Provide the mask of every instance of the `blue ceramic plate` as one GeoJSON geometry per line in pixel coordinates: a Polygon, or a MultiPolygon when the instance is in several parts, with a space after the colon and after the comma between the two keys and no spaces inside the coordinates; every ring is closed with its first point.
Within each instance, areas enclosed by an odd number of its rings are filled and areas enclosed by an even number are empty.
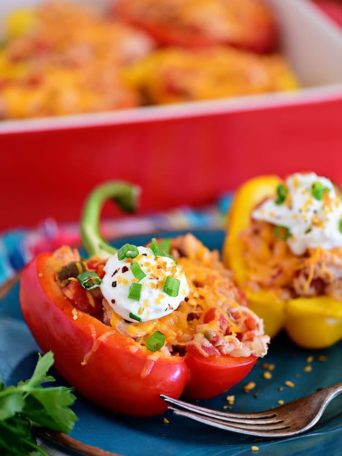
{"type": "MultiPolygon", "coordinates": [[[[317,426],[310,432],[293,438],[278,440],[258,440],[245,436],[222,431],[182,418],[177,418],[169,412],[165,415],[170,420],[169,424],[163,424],[163,416],[145,419],[136,419],[118,415],[104,410],[79,397],[74,409],[79,418],[72,435],[76,438],[86,443],[127,456],[158,455],[170,456],[239,455],[252,455],[251,446],[256,445],[260,448],[259,455],[297,455],[301,454],[337,456],[342,456],[342,426],[341,403],[338,399],[332,403],[317,426]]],[[[325,387],[342,380],[342,344],[323,351],[308,351],[297,348],[282,334],[273,341],[267,358],[260,362],[245,381],[231,390],[228,394],[234,394],[237,399],[232,411],[246,412],[266,409],[277,406],[277,401],[281,399],[287,402],[313,392],[319,387],[325,387]],[[275,363],[272,380],[263,379],[262,362],[275,363]],[[256,386],[252,393],[245,394],[241,387],[249,381],[254,381],[256,386]],[[312,372],[304,372],[306,358],[311,355],[315,356],[312,365],[312,372]],[[295,387],[278,390],[287,379],[295,382],[295,387]],[[318,361],[318,355],[326,355],[326,361],[322,362],[318,361]]],[[[38,348],[23,320],[20,312],[18,298],[18,288],[16,285],[7,296],[0,301],[0,376],[8,383],[16,382],[31,375],[36,359],[38,348]]],[[[193,233],[211,249],[221,249],[223,238],[222,231],[200,231],[193,233]]],[[[202,405],[222,410],[226,403],[224,394],[210,401],[203,401],[202,405]]],[[[125,242],[131,242],[140,245],[150,240],[151,235],[137,237],[115,241],[114,245],[118,246],[125,242]]],[[[170,237],[181,234],[172,232],[161,235],[170,237]]]]}

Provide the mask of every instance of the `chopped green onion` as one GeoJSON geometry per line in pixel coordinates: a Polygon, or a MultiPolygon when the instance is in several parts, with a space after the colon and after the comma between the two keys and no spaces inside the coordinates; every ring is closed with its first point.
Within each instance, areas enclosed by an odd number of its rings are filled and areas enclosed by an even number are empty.
{"type": "Polygon", "coordinates": [[[180,280],[174,277],[167,277],[163,288],[163,291],[167,294],[172,297],[177,297],[179,292],[180,284],[180,280]]]}
{"type": "Polygon", "coordinates": [[[284,203],[287,197],[288,193],[288,191],[285,185],[283,184],[278,184],[277,188],[276,189],[276,197],[275,204],[280,205],[284,203]]]}
{"type": "Polygon", "coordinates": [[[158,242],[154,237],[150,243],[150,247],[155,256],[164,256],[176,261],[170,254],[170,240],[168,239],[162,239],[158,244],[158,242]]]}
{"type": "Polygon", "coordinates": [[[139,264],[140,263],[134,262],[131,265],[131,271],[135,278],[137,278],[139,281],[143,279],[146,275],[139,264]]]}
{"type": "Polygon", "coordinates": [[[170,239],[163,239],[159,241],[159,245],[160,249],[164,254],[169,255],[170,255],[171,246],[171,242],[170,239]]]}
{"type": "Polygon", "coordinates": [[[118,259],[121,260],[125,259],[126,258],[134,258],[139,255],[139,253],[138,248],[134,245],[128,244],[124,244],[118,251],[118,259]]]}
{"type": "Polygon", "coordinates": [[[290,232],[289,228],[288,228],[284,226],[276,226],[274,229],[274,233],[275,237],[279,239],[284,241],[288,240],[291,236],[291,232],[290,232]]]}
{"type": "Polygon", "coordinates": [[[321,201],[323,198],[325,192],[329,192],[330,190],[329,188],[324,186],[320,181],[315,181],[312,185],[311,193],[314,198],[319,201],[321,201]]]}
{"type": "Polygon", "coordinates": [[[141,320],[141,318],[135,314],[130,312],[129,315],[130,318],[140,322],[141,320]]]}
{"type": "Polygon", "coordinates": [[[339,230],[342,234],[342,219],[340,219],[339,224],[339,230]]]}
{"type": "Polygon", "coordinates": [[[155,256],[162,256],[161,251],[159,247],[159,245],[156,239],[154,237],[151,242],[150,247],[155,256]]]}
{"type": "Polygon", "coordinates": [[[146,347],[149,351],[154,352],[155,352],[159,350],[164,346],[165,342],[165,336],[159,331],[155,331],[146,341],[146,347]]]}
{"type": "Polygon", "coordinates": [[[128,298],[134,300],[138,301],[140,300],[142,284],[134,283],[132,283],[129,289],[128,298]]]}
{"type": "Polygon", "coordinates": [[[92,271],[86,271],[81,273],[77,276],[77,280],[78,280],[84,289],[90,290],[99,287],[102,282],[101,278],[94,272],[92,271]]]}

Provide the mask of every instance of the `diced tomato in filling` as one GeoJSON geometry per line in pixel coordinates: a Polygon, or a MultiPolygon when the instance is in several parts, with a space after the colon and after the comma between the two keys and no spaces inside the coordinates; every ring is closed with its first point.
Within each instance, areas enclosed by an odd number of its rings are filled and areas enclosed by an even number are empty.
{"type": "Polygon", "coordinates": [[[213,307],[206,312],[203,319],[204,323],[208,323],[213,320],[215,319],[216,313],[216,309],[213,307]]]}
{"type": "Polygon", "coordinates": [[[249,330],[255,330],[257,326],[256,323],[255,319],[252,317],[248,317],[245,322],[246,325],[249,330]]]}
{"type": "Polygon", "coordinates": [[[85,290],[77,280],[72,280],[63,288],[63,292],[72,302],[75,308],[81,311],[101,319],[103,315],[102,298],[102,294],[95,295],[93,292],[85,290]]]}
{"type": "Polygon", "coordinates": [[[93,271],[97,273],[100,278],[104,278],[103,277],[105,274],[104,270],[105,262],[104,260],[98,258],[94,258],[87,261],[87,268],[91,271],[93,271]]]}
{"type": "Polygon", "coordinates": [[[201,346],[194,344],[191,345],[201,354],[205,354],[208,356],[219,356],[220,354],[220,352],[212,343],[208,342],[209,343],[205,343],[201,344],[201,346]]]}
{"type": "Polygon", "coordinates": [[[227,318],[222,314],[224,313],[220,313],[219,318],[219,326],[223,334],[225,334],[229,326],[229,322],[227,318]]]}

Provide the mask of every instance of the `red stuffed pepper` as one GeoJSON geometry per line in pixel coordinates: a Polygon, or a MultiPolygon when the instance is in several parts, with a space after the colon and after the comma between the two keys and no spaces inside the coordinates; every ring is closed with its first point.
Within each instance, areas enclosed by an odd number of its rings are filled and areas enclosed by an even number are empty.
{"type": "Polygon", "coordinates": [[[175,46],[196,49],[214,45],[229,45],[256,52],[269,53],[275,50],[278,44],[278,33],[276,21],[269,7],[261,0],[120,0],[114,3],[114,15],[118,18],[142,29],[150,34],[160,46],[175,46]]]}
{"type": "Polygon", "coordinates": [[[163,394],[178,398],[183,393],[191,399],[206,399],[221,393],[243,379],[252,368],[258,357],[266,354],[268,337],[264,335],[262,322],[247,306],[243,295],[233,284],[230,273],[221,263],[216,252],[211,252],[191,235],[182,236],[169,242],[152,240],[148,246],[124,245],[117,251],[101,238],[98,228],[98,220],[100,209],[107,198],[114,198],[120,206],[126,209],[134,209],[137,197],[136,188],[124,183],[108,183],[95,190],[86,204],[82,222],[82,239],[91,258],[82,260],[76,250],[64,246],[53,253],[39,255],[22,274],[20,296],[22,309],[26,322],[43,351],[53,350],[55,357],[55,366],[62,376],[87,398],[109,409],[129,415],[148,416],[162,413],[167,407],[159,396],[163,394]]]}

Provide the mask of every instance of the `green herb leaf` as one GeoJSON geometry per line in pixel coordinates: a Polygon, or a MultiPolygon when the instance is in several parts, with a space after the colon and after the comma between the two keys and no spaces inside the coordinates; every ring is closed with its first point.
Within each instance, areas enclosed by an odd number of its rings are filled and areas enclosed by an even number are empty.
{"type": "Polygon", "coordinates": [[[121,260],[122,260],[126,258],[134,258],[139,255],[139,253],[138,249],[135,245],[129,244],[124,244],[118,251],[118,259],[121,260]]]}
{"type": "Polygon", "coordinates": [[[43,356],[39,356],[36,367],[30,379],[19,382],[17,386],[5,386],[0,383],[0,454],[5,454],[9,456],[38,455],[46,455],[45,451],[38,447],[34,434],[34,425],[40,425],[61,432],[70,432],[77,418],[70,406],[75,402],[75,397],[72,393],[70,388],[62,387],[43,387],[43,383],[56,381],[53,377],[47,374],[54,361],[54,355],[50,352],[43,356]]]}
{"type": "Polygon", "coordinates": [[[146,275],[139,264],[140,263],[134,262],[131,265],[131,271],[135,278],[137,278],[139,281],[143,279],[146,275]]]}
{"type": "Polygon", "coordinates": [[[330,190],[329,188],[324,186],[320,181],[315,181],[312,185],[311,193],[314,198],[319,201],[320,201],[323,199],[324,195],[325,192],[329,192],[330,190]]]}
{"type": "Polygon", "coordinates": [[[276,197],[275,204],[280,205],[284,203],[286,199],[288,194],[288,190],[284,184],[278,184],[277,188],[276,189],[276,197]]]}
{"type": "Polygon", "coordinates": [[[54,430],[67,433],[71,431],[75,422],[75,414],[70,408],[76,398],[67,387],[51,387],[49,388],[45,388],[35,389],[31,394],[24,410],[24,413],[35,423],[54,430]]]}
{"type": "Polygon", "coordinates": [[[141,318],[135,314],[131,312],[130,311],[129,316],[130,318],[135,320],[139,322],[141,321],[141,318]]]}
{"type": "Polygon", "coordinates": [[[284,226],[276,226],[274,229],[274,233],[275,237],[279,239],[284,241],[288,240],[291,236],[291,232],[290,232],[289,228],[288,228],[284,226]]]}
{"type": "Polygon", "coordinates": [[[94,272],[92,271],[86,271],[84,272],[83,272],[77,276],[77,280],[78,280],[84,289],[90,290],[96,288],[100,286],[102,282],[101,278],[94,272]]]}
{"type": "Polygon", "coordinates": [[[149,351],[154,352],[159,350],[164,346],[165,342],[165,336],[159,331],[155,331],[146,341],[146,347],[149,351]]]}
{"type": "Polygon", "coordinates": [[[19,414],[14,417],[5,421],[0,421],[0,454],[8,456],[21,456],[25,455],[34,456],[32,455],[48,456],[45,450],[44,450],[38,446],[34,433],[32,431],[32,423],[25,417],[19,414]]]}
{"type": "Polygon", "coordinates": [[[56,380],[52,376],[48,376],[47,373],[54,363],[54,356],[51,351],[42,356],[38,353],[38,361],[34,371],[30,379],[26,381],[19,383],[19,385],[25,385],[32,388],[40,385],[47,382],[53,382],[56,380]]]}
{"type": "Polygon", "coordinates": [[[12,394],[0,398],[0,421],[5,420],[12,417],[17,413],[21,412],[24,407],[25,401],[22,394],[18,393],[12,393],[12,394]]]}
{"type": "Polygon", "coordinates": [[[180,280],[174,277],[167,277],[163,288],[163,291],[167,294],[172,297],[177,297],[179,292],[180,284],[180,280]]]}
{"type": "Polygon", "coordinates": [[[138,301],[140,300],[142,284],[136,283],[132,283],[129,289],[128,298],[134,300],[138,301]]]}

